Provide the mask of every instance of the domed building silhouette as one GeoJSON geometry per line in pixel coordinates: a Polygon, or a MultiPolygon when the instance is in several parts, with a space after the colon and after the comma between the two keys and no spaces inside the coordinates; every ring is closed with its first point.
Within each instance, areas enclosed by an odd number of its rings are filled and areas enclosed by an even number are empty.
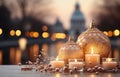
{"type": "Polygon", "coordinates": [[[53,33],[57,33],[64,32],[64,28],[62,23],[58,17],[57,16],[56,21],[52,29],[52,31],[53,33]]]}
{"type": "Polygon", "coordinates": [[[76,2],[75,9],[72,15],[71,20],[71,26],[70,31],[74,36],[75,39],[77,39],[77,36],[85,30],[85,21],[84,16],[80,10],[80,6],[78,2],[76,2]]]}

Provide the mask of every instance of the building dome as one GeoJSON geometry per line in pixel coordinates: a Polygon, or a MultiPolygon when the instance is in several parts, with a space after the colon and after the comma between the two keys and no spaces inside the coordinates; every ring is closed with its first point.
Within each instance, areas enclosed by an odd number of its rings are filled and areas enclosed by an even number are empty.
{"type": "Polygon", "coordinates": [[[80,7],[78,1],[75,6],[75,10],[72,15],[71,18],[71,26],[70,31],[74,36],[75,39],[77,39],[77,36],[84,31],[85,31],[85,21],[84,16],[80,10],[80,7]]]}
{"type": "Polygon", "coordinates": [[[55,23],[53,27],[53,31],[52,29],[53,33],[59,33],[64,32],[64,28],[62,23],[59,18],[57,18],[55,23]]]}
{"type": "Polygon", "coordinates": [[[78,1],[75,6],[75,11],[73,12],[71,20],[84,20],[84,17],[81,11],[80,12],[80,7],[78,1]]]}

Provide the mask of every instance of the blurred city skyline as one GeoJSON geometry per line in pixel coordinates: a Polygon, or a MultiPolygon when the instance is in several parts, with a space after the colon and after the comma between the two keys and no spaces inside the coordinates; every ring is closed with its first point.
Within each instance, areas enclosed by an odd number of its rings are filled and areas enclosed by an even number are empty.
{"type": "MultiPolygon", "coordinates": [[[[44,18],[41,19],[48,23],[52,23],[53,24],[56,20],[56,18],[59,18],[63,24],[63,25],[67,30],[70,26],[70,21],[72,14],[73,13],[75,9],[75,4],[78,2],[79,3],[81,12],[84,14],[86,21],[86,25],[88,26],[90,22],[90,20],[96,16],[93,17],[93,14],[96,15],[96,13],[99,14],[99,12],[103,14],[103,15],[108,13],[109,11],[108,12],[103,9],[100,8],[107,5],[108,5],[109,5],[114,8],[117,1],[118,5],[120,2],[119,0],[111,0],[111,2],[108,2],[108,4],[105,2],[109,0],[99,0],[100,1],[96,0],[69,0],[71,1],[65,0],[40,0],[40,1],[38,0],[28,0],[26,11],[27,11],[26,13],[28,14],[32,12],[34,15],[35,16],[36,16],[39,20],[40,16],[41,13],[38,12],[45,11],[47,13],[44,18]],[[41,1],[46,1],[45,2],[45,4],[41,4],[41,1]],[[34,5],[35,1],[38,4],[34,5]],[[46,9],[48,10],[43,10],[46,9]]],[[[22,13],[20,12],[20,8],[18,3],[16,2],[20,0],[4,0],[6,5],[11,11],[12,12],[11,17],[13,19],[17,17],[20,18],[22,18],[22,13]]],[[[116,14],[118,14],[117,12],[116,14]]]]}

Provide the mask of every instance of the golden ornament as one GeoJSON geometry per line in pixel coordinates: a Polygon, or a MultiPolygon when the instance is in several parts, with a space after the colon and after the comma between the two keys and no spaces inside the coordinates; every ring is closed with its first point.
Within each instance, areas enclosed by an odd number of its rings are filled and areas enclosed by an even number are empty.
{"type": "Polygon", "coordinates": [[[65,60],[66,65],[67,64],[69,59],[83,59],[84,55],[83,53],[83,49],[81,49],[79,45],[74,42],[74,40],[73,36],[70,36],[68,42],[67,42],[61,47],[59,51],[58,58],[65,60]]]}
{"type": "Polygon", "coordinates": [[[93,24],[93,20],[90,26],[91,27],[87,29],[89,30],[87,30],[80,35],[79,36],[77,40],[77,44],[79,44],[79,46],[83,48],[83,50],[84,54],[89,53],[91,53],[93,47],[94,50],[94,53],[99,53],[100,55],[101,61],[103,57],[104,58],[108,57],[109,54],[111,50],[111,46],[109,38],[102,32],[98,29],[96,28],[94,22],[93,24]]]}

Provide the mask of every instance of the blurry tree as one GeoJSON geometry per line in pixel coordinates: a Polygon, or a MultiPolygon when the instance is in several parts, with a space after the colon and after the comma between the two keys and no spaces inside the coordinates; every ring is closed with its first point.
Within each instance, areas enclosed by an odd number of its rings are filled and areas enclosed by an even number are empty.
{"type": "MultiPolygon", "coordinates": [[[[51,2],[51,0],[17,0],[18,5],[19,5],[22,16],[22,21],[21,21],[23,28],[21,29],[25,29],[27,29],[23,27],[27,26],[25,25],[32,21],[33,23],[33,19],[36,19],[42,21],[40,22],[44,22],[44,18],[50,16],[51,16],[52,12],[51,14],[51,8],[49,6],[51,2]]],[[[23,34],[24,34],[24,30],[23,30],[23,34]]]]}
{"type": "Polygon", "coordinates": [[[110,0],[112,1],[106,0],[102,0],[103,2],[103,4],[99,4],[96,6],[96,10],[95,8],[92,14],[92,17],[93,15],[96,20],[98,25],[98,28],[104,31],[105,30],[111,30],[120,29],[120,20],[119,22],[120,18],[120,0],[110,0]]]}
{"type": "Polygon", "coordinates": [[[22,14],[23,18],[29,16],[31,17],[40,19],[45,17],[46,16],[50,15],[51,13],[50,14],[51,10],[50,12],[51,8],[49,6],[51,2],[51,0],[17,0],[18,4],[21,9],[22,14]]]}

